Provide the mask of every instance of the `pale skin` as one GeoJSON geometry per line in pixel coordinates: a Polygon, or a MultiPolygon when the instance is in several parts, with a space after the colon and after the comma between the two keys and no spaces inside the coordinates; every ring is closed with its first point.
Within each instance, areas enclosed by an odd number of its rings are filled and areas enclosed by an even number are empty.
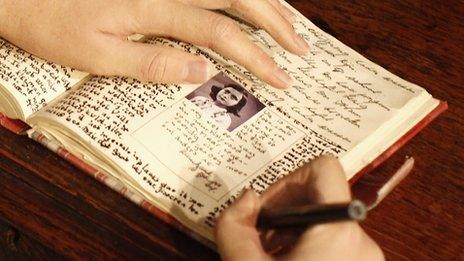
{"type": "Polygon", "coordinates": [[[231,107],[237,105],[243,97],[243,94],[237,90],[231,87],[225,87],[217,93],[217,102],[218,102],[222,105],[227,107],[231,107]]]}
{"type": "Polygon", "coordinates": [[[174,49],[127,41],[127,37],[136,33],[145,35],[170,37],[197,45],[208,47],[244,66],[251,72],[274,87],[283,88],[290,86],[291,79],[263,50],[249,40],[232,19],[213,11],[226,9],[239,14],[248,21],[268,31],[285,49],[300,55],[309,51],[309,45],[292,29],[293,14],[277,0],[98,0],[26,0],[22,1],[0,0],[0,36],[29,52],[48,60],[94,74],[103,75],[120,75],[132,77],[145,81],[161,83],[200,83],[205,81],[207,76],[207,67],[205,59],[174,49]]]}
{"type": "Polygon", "coordinates": [[[318,225],[301,230],[281,231],[257,231],[256,222],[260,208],[297,206],[307,204],[318,204],[348,202],[351,198],[350,190],[345,177],[343,169],[337,159],[327,156],[323,156],[306,165],[273,185],[259,197],[251,190],[246,191],[238,200],[222,213],[217,223],[215,234],[221,256],[225,260],[343,260],[385,260],[382,251],[372,238],[370,238],[356,222],[343,222],[318,225]]]}
{"type": "MultiPolygon", "coordinates": [[[[293,53],[300,55],[309,52],[309,46],[292,28],[293,14],[277,0],[102,0],[98,1],[84,0],[0,0],[0,36],[27,51],[50,61],[99,75],[120,75],[157,83],[201,83],[207,80],[206,61],[199,57],[175,49],[127,41],[127,37],[136,33],[145,35],[170,37],[210,48],[246,67],[252,73],[274,87],[285,88],[291,84],[291,79],[270,57],[243,34],[233,20],[212,11],[227,9],[239,14],[253,24],[268,31],[281,46],[293,53]]],[[[304,167],[272,186],[260,197],[250,191],[246,193],[222,214],[217,223],[216,236],[219,250],[224,260],[261,260],[278,259],[331,260],[382,260],[383,255],[379,247],[362,229],[358,224],[349,222],[315,226],[302,231],[275,231],[259,232],[255,226],[259,208],[312,203],[345,202],[351,198],[342,168],[336,159],[323,157],[304,167]]]]}

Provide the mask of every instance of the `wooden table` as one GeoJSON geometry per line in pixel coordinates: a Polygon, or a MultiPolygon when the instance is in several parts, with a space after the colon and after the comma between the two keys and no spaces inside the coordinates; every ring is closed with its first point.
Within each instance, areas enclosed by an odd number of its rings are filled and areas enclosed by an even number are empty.
{"type": "MultiPolygon", "coordinates": [[[[358,193],[388,177],[402,162],[406,154],[417,158],[416,169],[368,218],[363,227],[381,246],[389,260],[407,259],[422,260],[427,259],[464,260],[464,93],[461,89],[464,85],[464,2],[457,0],[439,1],[427,0],[348,1],[344,0],[322,1],[294,0],[288,1],[319,26],[371,60],[404,78],[425,87],[434,96],[449,102],[449,109],[377,170],[362,178],[353,188],[358,193]]],[[[65,257],[148,258],[218,258],[215,253],[162,222],[103,185],[90,178],[41,146],[24,137],[15,136],[0,127],[0,258],[29,257],[56,258],[65,257]]]]}

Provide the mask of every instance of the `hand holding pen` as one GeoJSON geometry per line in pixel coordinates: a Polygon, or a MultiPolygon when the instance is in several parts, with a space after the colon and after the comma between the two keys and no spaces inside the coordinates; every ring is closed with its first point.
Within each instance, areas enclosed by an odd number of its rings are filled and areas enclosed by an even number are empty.
{"type": "Polygon", "coordinates": [[[383,254],[379,247],[364,231],[357,222],[338,222],[315,225],[304,228],[287,228],[282,230],[266,229],[259,231],[256,227],[261,209],[284,209],[293,206],[316,205],[346,202],[351,202],[351,193],[342,168],[339,162],[335,158],[324,156],[313,161],[273,185],[259,197],[252,191],[248,191],[224,212],[217,222],[216,233],[216,238],[221,257],[226,260],[260,260],[278,257],[294,259],[315,260],[383,260],[383,254]]]}
{"type": "Polygon", "coordinates": [[[265,229],[280,229],[303,228],[314,225],[326,223],[346,221],[363,221],[366,217],[368,211],[376,207],[410,172],[414,165],[414,158],[408,158],[399,170],[393,175],[389,179],[385,184],[378,189],[375,195],[370,195],[370,198],[365,198],[366,202],[357,199],[347,202],[324,204],[309,204],[293,206],[294,205],[268,208],[262,208],[258,216],[257,223],[258,228],[265,229]]]}

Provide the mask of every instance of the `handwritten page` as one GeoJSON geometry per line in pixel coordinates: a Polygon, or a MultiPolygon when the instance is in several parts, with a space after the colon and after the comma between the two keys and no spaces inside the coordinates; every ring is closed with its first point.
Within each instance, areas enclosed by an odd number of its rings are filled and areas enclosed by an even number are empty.
{"type": "MultiPolygon", "coordinates": [[[[174,215],[193,230],[212,239],[212,228],[218,214],[232,202],[244,187],[250,187],[260,192],[279,179],[311,159],[322,154],[330,154],[342,157],[370,138],[377,131],[401,116],[405,112],[421,106],[430,96],[422,89],[395,76],[364,58],[317,28],[300,15],[295,25],[296,30],[309,41],[312,48],[311,53],[304,57],[297,57],[283,50],[265,32],[241,24],[242,28],[254,41],[267,48],[274,58],[295,80],[293,86],[286,90],[278,90],[264,84],[240,66],[210,50],[171,40],[153,38],[149,43],[175,47],[204,57],[217,75],[210,81],[201,86],[185,85],[156,85],[118,77],[96,77],[67,94],[63,99],[36,116],[35,124],[39,124],[39,119],[48,119],[71,130],[88,146],[93,148],[122,172],[114,175],[127,175],[137,184],[137,188],[164,210],[174,215]],[[249,102],[254,98],[265,106],[232,131],[221,126],[206,110],[222,112],[214,107],[217,96],[198,91],[202,88],[210,88],[212,94],[216,84],[222,80],[229,93],[236,93],[229,87],[236,83],[247,91],[241,94],[249,102]],[[187,99],[194,92],[200,93],[194,99],[187,99]]],[[[235,116],[227,110],[231,119],[235,116]]],[[[364,162],[356,162],[360,167],[364,162]]]]}
{"type": "Polygon", "coordinates": [[[4,87],[15,98],[22,109],[23,115],[23,119],[25,119],[42,108],[48,103],[69,89],[84,78],[87,74],[75,70],[67,67],[57,65],[43,60],[18,48],[5,40],[0,38],[0,85],[4,87]]]}
{"type": "Polygon", "coordinates": [[[227,64],[224,68],[251,82],[248,87],[252,90],[253,94],[261,98],[264,103],[282,115],[286,115],[294,120],[295,124],[304,129],[311,129],[342,146],[345,150],[349,150],[377,128],[381,122],[385,122],[408,104],[416,103],[416,99],[425,100],[431,97],[423,88],[405,81],[366,59],[315,26],[290,6],[298,15],[297,21],[294,25],[295,31],[308,41],[311,48],[310,53],[305,56],[296,56],[282,49],[265,31],[251,27],[243,23],[240,24],[243,31],[248,33],[254,42],[267,49],[277,63],[283,67],[294,80],[293,86],[287,90],[281,91],[270,88],[255,77],[242,67],[218,54],[213,53],[214,58],[222,64],[227,64]]]}

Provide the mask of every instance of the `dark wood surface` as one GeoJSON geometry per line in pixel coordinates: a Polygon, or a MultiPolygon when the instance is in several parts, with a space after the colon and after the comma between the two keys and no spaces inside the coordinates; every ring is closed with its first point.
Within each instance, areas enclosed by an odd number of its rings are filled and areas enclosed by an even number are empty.
{"type": "MultiPolygon", "coordinates": [[[[380,245],[389,260],[417,259],[464,260],[464,93],[461,89],[464,85],[464,2],[456,0],[441,1],[422,0],[348,1],[344,0],[322,1],[293,0],[289,2],[320,27],[365,56],[403,78],[423,86],[435,97],[448,101],[449,109],[378,169],[362,178],[353,188],[355,193],[359,193],[376,184],[380,183],[400,165],[406,155],[415,157],[417,161],[414,171],[379,207],[372,212],[362,226],[380,245]]],[[[140,258],[203,259],[218,258],[217,254],[172,228],[96,181],[81,172],[60,158],[25,137],[16,136],[0,127],[0,259],[23,258],[47,258],[51,259],[87,257],[102,258],[140,258]]]]}

